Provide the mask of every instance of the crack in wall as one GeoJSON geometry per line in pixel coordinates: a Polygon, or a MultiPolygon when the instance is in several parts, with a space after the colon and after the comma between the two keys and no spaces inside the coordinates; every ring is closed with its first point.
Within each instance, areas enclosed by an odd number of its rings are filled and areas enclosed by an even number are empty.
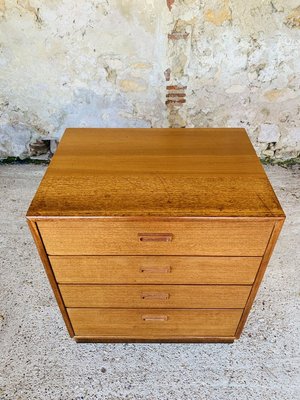
{"type": "Polygon", "coordinates": [[[43,22],[40,15],[40,9],[32,6],[29,0],[17,0],[17,4],[26,11],[27,11],[33,15],[35,19],[35,22],[40,26],[42,23],[43,22]]]}

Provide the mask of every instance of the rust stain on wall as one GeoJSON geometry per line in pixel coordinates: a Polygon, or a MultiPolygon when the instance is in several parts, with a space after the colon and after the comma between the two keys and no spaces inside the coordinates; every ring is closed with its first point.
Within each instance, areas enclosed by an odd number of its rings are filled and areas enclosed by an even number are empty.
{"type": "Polygon", "coordinates": [[[170,11],[171,11],[172,7],[172,5],[173,5],[175,0],[167,0],[167,5],[170,11]]]}

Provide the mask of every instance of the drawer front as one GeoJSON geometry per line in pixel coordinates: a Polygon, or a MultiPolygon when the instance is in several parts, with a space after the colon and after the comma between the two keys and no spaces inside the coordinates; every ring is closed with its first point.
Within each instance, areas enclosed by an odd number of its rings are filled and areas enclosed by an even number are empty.
{"type": "Polygon", "coordinates": [[[253,283],[261,261],[261,257],[195,257],[191,256],[187,257],[177,256],[50,256],[50,260],[54,274],[58,283],[77,283],[86,284],[90,283],[107,284],[251,284],[253,283]]]}
{"type": "Polygon", "coordinates": [[[157,221],[142,222],[136,221],[117,221],[80,219],[82,220],[44,220],[38,221],[38,228],[41,234],[48,255],[178,255],[229,256],[259,256],[263,255],[273,227],[273,221],[224,220],[180,221],[173,222],[157,221]]]}
{"type": "Polygon", "coordinates": [[[76,336],[126,336],[136,338],[166,337],[170,338],[178,336],[195,337],[234,337],[243,310],[239,309],[223,310],[179,310],[163,309],[159,310],[155,309],[91,309],[69,308],[67,310],[76,336]]]}
{"type": "Polygon", "coordinates": [[[212,285],[208,286],[202,285],[197,286],[189,285],[187,286],[181,285],[99,285],[59,285],[60,290],[66,307],[96,307],[129,308],[244,308],[252,286],[237,286],[233,285],[229,286],[216,286],[212,285]]]}

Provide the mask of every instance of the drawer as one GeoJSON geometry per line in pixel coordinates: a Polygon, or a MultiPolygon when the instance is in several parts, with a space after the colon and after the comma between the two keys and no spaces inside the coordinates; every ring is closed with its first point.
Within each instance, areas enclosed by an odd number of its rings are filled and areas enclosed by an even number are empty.
{"type": "Polygon", "coordinates": [[[208,257],[178,256],[49,256],[50,260],[55,277],[58,283],[67,283],[130,284],[251,284],[253,283],[261,261],[261,257],[208,257]]]}
{"type": "Polygon", "coordinates": [[[58,285],[66,307],[100,307],[123,308],[244,308],[252,286],[218,285],[211,285],[209,286],[201,285],[118,285],[58,285]]]}
{"type": "Polygon", "coordinates": [[[157,338],[182,336],[191,337],[234,337],[243,309],[219,310],[179,310],[163,309],[159,310],[155,309],[115,309],[69,308],[67,310],[76,336],[125,336],[135,338],[149,338],[153,337],[157,338]]]}
{"type": "Polygon", "coordinates": [[[189,255],[218,256],[262,256],[264,252],[273,228],[274,222],[267,220],[258,221],[226,219],[222,220],[178,221],[119,221],[87,219],[63,219],[59,220],[41,220],[37,222],[48,255],[189,255]]]}

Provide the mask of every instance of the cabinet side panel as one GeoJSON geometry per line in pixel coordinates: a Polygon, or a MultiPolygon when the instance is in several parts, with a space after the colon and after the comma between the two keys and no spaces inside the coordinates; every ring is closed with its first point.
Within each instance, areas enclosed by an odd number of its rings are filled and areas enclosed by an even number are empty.
{"type": "Polygon", "coordinates": [[[235,335],[237,339],[240,337],[245,324],[257,293],[263,278],[267,267],[275,246],[285,219],[274,222],[274,226],[267,246],[258,271],[251,291],[244,310],[235,335]]]}
{"type": "Polygon", "coordinates": [[[57,284],[54,276],[50,262],[47,255],[35,221],[27,218],[27,222],[34,240],[39,254],[44,267],[48,278],[55,296],[57,302],[70,336],[72,337],[74,336],[74,332],[62,298],[57,284]]]}

